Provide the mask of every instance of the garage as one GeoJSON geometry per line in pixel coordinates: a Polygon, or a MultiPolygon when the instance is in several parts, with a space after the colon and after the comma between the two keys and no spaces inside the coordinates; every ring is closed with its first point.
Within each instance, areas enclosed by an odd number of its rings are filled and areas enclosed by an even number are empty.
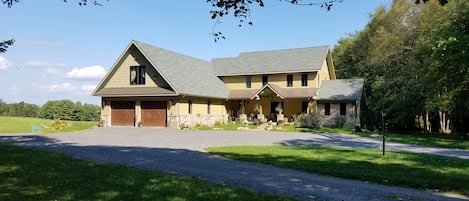
{"type": "Polygon", "coordinates": [[[111,125],[114,126],[134,126],[135,110],[135,102],[133,101],[112,101],[111,104],[111,125]]]}
{"type": "Polygon", "coordinates": [[[142,101],[141,104],[141,117],[144,126],[155,127],[166,127],[167,111],[167,102],[165,101],[142,101]]]}

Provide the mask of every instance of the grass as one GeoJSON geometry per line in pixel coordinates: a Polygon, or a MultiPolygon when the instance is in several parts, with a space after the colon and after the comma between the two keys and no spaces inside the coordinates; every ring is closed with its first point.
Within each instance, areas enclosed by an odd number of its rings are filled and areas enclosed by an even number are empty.
{"type": "MultiPolygon", "coordinates": [[[[460,149],[469,150],[469,136],[465,136],[453,134],[423,134],[419,133],[405,134],[386,132],[386,140],[389,141],[403,143],[414,144],[426,146],[438,147],[456,149],[460,149]]],[[[348,134],[377,139],[381,140],[381,133],[368,131],[358,132],[353,131],[353,129],[345,128],[331,128],[327,127],[315,128],[298,128],[293,125],[284,125],[280,127],[282,127],[283,131],[294,132],[326,133],[335,134],[348,134]]]]}
{"type": "MultiPolygon", "coordinates": [[[[22,117],[16,117],[0,116],[0,133],[32,133],[32,125],[42,125],[41,133],[53,133],[56,132],[52,130],[51,127],[53,120],[42,119],[38,118],[22,117]]],[[[99,122],[71,121],[66,121],[67,127],[59,132],[70,132],[88,129],[96,126],[99,122]]]]}
{"type": "Polygon", "coordinates": [[[459,194],[469,195],[469,164],[469,160],[423,154],[396,152],[387,152],[383,158],[380,150],[357,149],[332,147],[272,146],[242,146],[240,147],[228,147],[210,148],[206,150],[210,153],[223,156],[230,159],[263,163],[279,167],[298,170],[306,172],[357,180],[368,181],[376,183],[422,189],[430,189],[459,194]]]}
{"type": "Polygon", "coordinates": [[[74,159],[63,154],[39,150],[28,149],[10,145],[0,144],[0,182],[0,200],[4,201],[31,200],[39,201],[44,200],[161,200],[175,201],[196,200],[290,200],[288,199],[249,191],[237,188],[233,188],[203,180],[151,171],[138,169],[121,165],[100,163],[84,160],[74,159]]]}

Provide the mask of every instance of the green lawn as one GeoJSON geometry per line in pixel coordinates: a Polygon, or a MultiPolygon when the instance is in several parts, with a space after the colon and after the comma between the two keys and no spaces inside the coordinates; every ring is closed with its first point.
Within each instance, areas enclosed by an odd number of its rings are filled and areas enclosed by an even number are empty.
{"type": "Polygon", "coordinates": [[[0,200],[4,201],[35,200],[33,201],[50,200],[162,200],[174,201],[197,200],[290,200],[286,198],[275,197],[267,194],[256,193],[241,189],[229,187],[198,179],[161,173],[153,171],[143,170],[116,164],[107,164],[75,159],[63,154],[38,150],[28,149],[10,145],[0,144],[0,182],[0,200]]]}
{"type": "MultiPolygon", "coordinates": [[[[440,147],[445,148],[462,149],[469,150],[469,136],[465,136],[453,134],[422,134],[418,133],[410,134],[406,134],[390,133],[385,133],[387,141],[414,144],[426,146],[440,147]]],[[[324,133],[337,134],[348,134],[377,139],[382,140],[381,133],[375,132],[371,132],[367,131],[358,133],[353,131],[353,129],[343,128],[330,128],[326,127],[316,128],[297,128],[293,125],[285,125],[281,127],[283,131],[296,132],[324,133]]]]}
{"type": "Polygon", "coordinates": [[[242,146],[240,147],[228,147],[210,148],[206,150],[210,153],[223,156],[231,159],[263,163],[285,168],[294,169],[307,172],[344,178],[367,181],[383,184],[392,185],[422,189],[437,189],[441,191],[469,195],[469,160],[423,154],[396,152],[387,152],[383,158],[380,150],[357,149],[332,147],[301,147],[297,146],[293,147],[281,146],[242,146]]]}
{"type": "MultiPolygon", "coordinates": [[[[22,117],[16,117],[0,116],[0,133],[32,133],[32,125],[41,125],[41,133],[55,133],[51,128],[52,120],[42,119],[38,118],[22,117]]],[[[59,132],[70,132],[88,129],[96,126],[99,122],[94,122],[72,121],[66,121],[67,125],[65,129],[59,132]]]]}

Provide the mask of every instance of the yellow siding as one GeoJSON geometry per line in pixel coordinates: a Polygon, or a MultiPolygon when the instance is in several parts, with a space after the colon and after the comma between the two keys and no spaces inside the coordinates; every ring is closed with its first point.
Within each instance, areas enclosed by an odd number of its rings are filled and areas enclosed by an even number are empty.
{"type": "Polygon", "coordinates": [[[299,114],[303,112],[301,111],[302,107],[302,99],[287,99],[289,100],[284,100],[284,104],[283,105],[284,109],[284,113],[286,117],[290,117],[295,114],[299,114]]]}
{"type": "Polygon", "coordinates": [[[152,78],[159,77],[156,75],[156,71],[152,71],[152,65],[138,52],[132,47],[129,52],[123,55],[121,62],[117,64],[115,70],[108,81],[104,87],[105,88],[129,87],[139,87],[146,86],[144,87],[153,86],[157,86],[157,85],[152,78]],[[145,85],[130,85],[130,66],[139,66],[141,65],[146,66],[146,72],[147,70],[145,81],[145,85]]]}
{"type": "Polygon", "coordinates": [[[324,61],[322,66],[321,69],[318,74],[319,76],[320,77],[316,78],[317,80],[318,86],[319,88],[323,80],[330,80],[330,76],[329,71],[327,64],[327,63],[328,62],[324,61]]]}
{"type": "MultiPolygon", "coordinates": [[[[210,115],[222,115],[227,114],[227,113],[224,102],[223,101],[214,99],[196,98],[190,98],[192,101],[192,115],[208,115],[208,101],[210,101],[211,108],[210,115]]],[[[179,115],[188,115],[189,105],[189,98],[181,98],[179,104],[179,115]]],[[[177,115],[176,110],[176,106],[174,106],[174,111],[173,115],[177,115]]]]}
{"type": "MultiPolygon", "coordinates": [[[[262,75],[251,75],[251,89],[246,88],[246,76],[242,75],[243,76],[228,76],[222,78],[226,86],[232,90],[242,90],[259,89],[263,86],[262,83],[262,75]]],[[[268,75],[268,83],[276,85],[282,88],[287,88],[287,73],[283,73],[281,74],[272,74],[268,75]]],[[[318,88],[317,72],[308,72],[308,88],[318,88]]],[[[293,86],[288,88],[305,88],[301,84],[301,73],[290,73],[293,77],[293,86]]],[[[321,79],[328,78],[328,74],[326,62],[324,62],[324,66],[326,66],[326,68],[323,67],[320,72],[320,73],[324,74],[321,79]]]]}

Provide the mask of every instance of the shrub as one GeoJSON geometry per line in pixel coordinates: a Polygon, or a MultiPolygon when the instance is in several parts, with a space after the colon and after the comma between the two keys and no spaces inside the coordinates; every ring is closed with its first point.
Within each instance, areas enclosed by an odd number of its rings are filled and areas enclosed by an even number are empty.
{"type": "Polygon", "coordinates": [[[64,129],[65,129],[65,128],[67,125],[68,124],[60,119],[56,119],[54,120],[53,121],[51,125],[53,131],[60,131],[64,129]]]}

